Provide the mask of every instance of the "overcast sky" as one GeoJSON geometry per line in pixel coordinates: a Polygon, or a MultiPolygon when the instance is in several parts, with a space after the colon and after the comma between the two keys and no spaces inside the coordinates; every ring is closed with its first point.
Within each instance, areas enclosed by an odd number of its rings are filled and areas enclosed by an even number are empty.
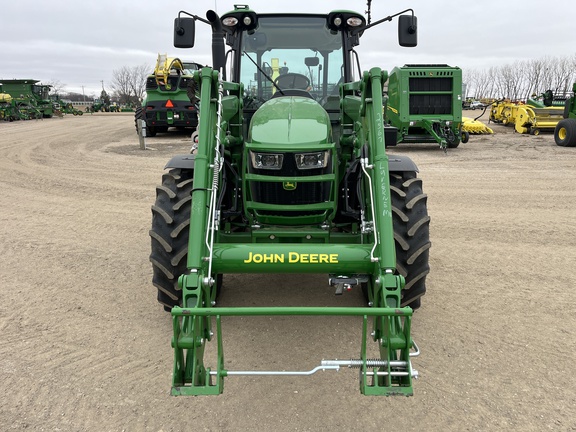
{"type": "MultiPolygon", "coordinates": [[[[82,85],[86,95],[99,94],[103,85],[108,91],[114,69],[146,64],[153,69],[158,53],[206,64],[211,64],[210,27],[197,23],[196,48],[187,50],[173,48],[172,37],[174,19],[181,9],[203,17],[207,9],[213,9],[222,14],[232,9],[234,4],[242,1],[207,0],[203,1],[163,0],[159,2],[128,0],[20,0],[1,2],[2,36],[0,40],[0,79],[30,78],[47,82],[56,80],[65,85],[65,91],[82,92],[82,85]]],[[[418,63],[440,63],[460,67],[464,70],[489,68],[522,60],[572,56],[576,53],[576,0],[554,0],[547,2],[540,0],[509,1],[495,0],[463,1],[421,0],[372,0],[372,22],[411,7],[418,18],[418,46],[414,48],[400,48],[397,43],[396,22],[382,24],[364,33],[359,51],[363,70],[375,66],[390,70],[395,66],[418,63]]],[[[293,0],[287,1],[251,0],[244,2],[257,12],[291,12],[326,13],[334,9],[346,9],[361,12],[366,11],[366,0],[293,0]]]]}

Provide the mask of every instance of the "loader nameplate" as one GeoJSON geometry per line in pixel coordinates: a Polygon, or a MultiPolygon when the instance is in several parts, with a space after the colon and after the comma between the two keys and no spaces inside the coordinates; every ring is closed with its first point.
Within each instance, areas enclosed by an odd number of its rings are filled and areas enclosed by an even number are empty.
{"type": "Polygon", "coordinates": [[[338,254],[312,253],[308,253],[288,252],[286,261],[286,254],[262,254],[249,252],[248,258],[243,263],[254,263],[258,264],[275,263],[297,263],[314,264],[318,263],[335,264],[339,263],[338,254]]]}

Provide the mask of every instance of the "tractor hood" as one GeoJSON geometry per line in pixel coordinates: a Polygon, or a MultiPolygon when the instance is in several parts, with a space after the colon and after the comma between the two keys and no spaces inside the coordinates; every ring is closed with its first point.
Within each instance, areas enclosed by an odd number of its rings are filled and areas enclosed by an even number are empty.
{"type": "Polygon", "coordinates": [[[269,100],[258,109],[252,118],[249,133],[249,141],[253,144],[280,145],[293,148],[314,144],[326,144],[332,142],[331,127],[329,116],[322,106],[312,99],[298,96],[284,96],[269,100]]]}

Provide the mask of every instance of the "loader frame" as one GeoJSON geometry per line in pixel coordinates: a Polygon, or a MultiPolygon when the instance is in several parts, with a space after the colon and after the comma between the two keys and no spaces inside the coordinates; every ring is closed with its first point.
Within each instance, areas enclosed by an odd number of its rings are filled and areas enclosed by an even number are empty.
{"type": "MultiPolygon", "coordinates": [[[[208,127],[200,127],[198,152],[195,157],[192,202],[192,215],[188,261],[189,273],[181,276],[179,282],[183,295],[182,307],[174,307],[172,311],[174,336],[172,344],[175,352],[172,395],[197,395],[218,394],[223,391],[223,378],[231,373],[225,369],[220,324],[222,316],[295,315],[352,315],[364,317],[360,364],[362,374],[361,393],[368,395],[411,395],[413,372],[409,355],[414,345],[410,335],[412,308],[400,306],[404,278],[395,272],[396,266],[388,167],[388,157],[385,152],[384,127],[381,120],[382,84],[387,75],[378,68],[372,68],[361,81],[343,85],[343,116],[360,128],[363,124],[367,129],[358,129],[372,151],[370,156],[363,162],[371,174],[371,189],[378,188],[379,194],[374,194],[374,213],[381,216],[372,221],[378,238],[367,244],[342,243],[313,244],[289,244],[245,243],[245,236],[240,234],[239,243],[234,242],[231,234],[225,235],[226,243],[215,241],[211,245],[194,239],[218,239],[219,233],[210,204],[216,200],[219,159],[216,142],[235,118],[241,118],[240,104],[237,99],[242,90],[239,84],[219,81],[218,73],[207,67],[195,75],[200,88],[200,118],[211,120],[208,127]],[[360,308],[263,307],[259,308],[211,308],[215,298],[216,285],[215,274],[264,271],[262,265],[248,262],[251,252],[253,256],[269,257],[272,262],[266,265],[266,272],[289,273],[370,274],[373,285],[371,292],[372,307],[360,308]],[[205,367],[203,359],[206,342],[214,338],[210,317],[215,317],[218,358],[215,372],[205,367]],[[366,359],[367,321],[369,316],[373,319],[371,337],[380,346],[380,358],[374,367],[366,359]],[[301,261],[304,254],[310,262],[310,256],[317,256],[317,263],[301,261]],[[353,95],[362,88],[362,98],[353,95]],[[230,93],[223,101],[223,90],[230,93]]],[[[350,237],[347,242],[356,241],[350,237]]]]}

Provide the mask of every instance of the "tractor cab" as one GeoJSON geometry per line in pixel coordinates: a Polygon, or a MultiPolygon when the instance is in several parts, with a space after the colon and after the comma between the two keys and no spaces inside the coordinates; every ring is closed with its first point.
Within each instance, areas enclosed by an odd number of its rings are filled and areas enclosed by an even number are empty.
{"type": "Polygon", "coordinates": [[[338,10],[325,14],[258,14],[245,5],[236,5],[234,10],[219,17],[212,11],[207,12],[207,21],[195,15],[191,18],[179,17],[175,20],[174,46],[182,48],[194,46],[194,31],[195,19],[211,24],[214,36],[212,50],[215,70],[222,70],[224,79],[243,84],[244,94],[244,117],[249,121],[256,110],[271,99],[284,96],[293,96],[313,99],[325,108],[333,123],[338,121],[340,106],[339,84],[361,79],[360,61],[354,49],[364,31],[385,21],[391,21],[393,17],[399,15],[398,28],[399,45],[409,47],[417,44],[416,19],[414,15],[395,14],[368,25],[361,14],[345,10],[338,10]],[[225,54],[223,44],[217,45],[216,37],[224,38],[230,49],[225,54]]]}

